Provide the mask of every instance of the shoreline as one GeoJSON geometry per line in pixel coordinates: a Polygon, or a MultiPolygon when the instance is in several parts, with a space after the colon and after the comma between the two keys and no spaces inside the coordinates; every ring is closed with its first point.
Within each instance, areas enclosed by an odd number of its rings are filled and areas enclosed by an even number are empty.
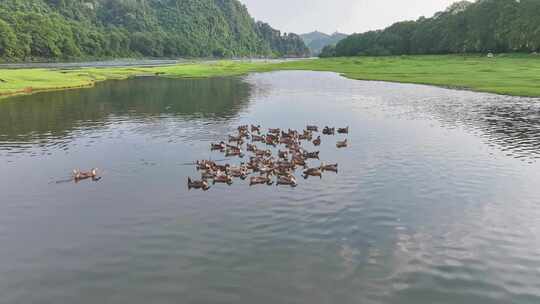
{"type": "Polygon", "coordinates": [[[453,89],[466,90],[512,96],[533,97],[540,97],[540,60],[536,57],[525,57],[503,56],[493,59],[474,56],[440,55],[417,55],[419,56],[357,57],[299,60],[250,60],[190,61],[183,63],[146,66],[140,65],[105,67],[100,66],[77,68],[40,68],[0,69],[0,100],[15,96],[50,91],[93,87],[98,82],[109,80],[119,80],[142,75],[175,78],[201,78],[245,75],[254,72],[266,72],[288,70],[305,70],[335,72],[349,79],[429,85],[453,89]]]}

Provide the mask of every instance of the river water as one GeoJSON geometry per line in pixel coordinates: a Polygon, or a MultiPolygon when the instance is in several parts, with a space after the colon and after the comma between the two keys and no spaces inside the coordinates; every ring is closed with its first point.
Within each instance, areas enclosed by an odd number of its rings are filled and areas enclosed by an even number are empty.
{"type": "Polygon", "coordinates": [[[365,303],[540,303],[540,100],[492,95],[424,86],[348,80],[332,73],[306,72],[273,72],[237,78],[192,79],[184,80],[149,78],[99,83],[96,88],[45,93],[1,100],[0,104],[0,303],[365,303]],[[350,126],[350,148],[337,150],[334,143],[345,136],[322,137],[321,160],[339,163],[340,173],[325,173],[322,179],[299,180],[298,188],[267,186],[250,187],[241,180],[230,186],[214,186],[207,192],[188,190],[185,179],[199,175],[189,163],[197,159],[224,157],[209,151],[209,143],[225,139],[239,124],[256,123],[266,127],[301,128],[308,124],[350,126]],[[73,168],[87,169],[98,166],[102,179],[98,182],[68,182],[73,168]]]}

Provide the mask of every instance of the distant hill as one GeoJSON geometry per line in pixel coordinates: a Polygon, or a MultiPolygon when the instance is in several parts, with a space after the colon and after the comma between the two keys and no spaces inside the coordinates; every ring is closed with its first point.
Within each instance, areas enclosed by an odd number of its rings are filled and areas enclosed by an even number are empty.
{"type": "Polygon", "coordinates": [[[324,33],[315,31],[310,33],[300,35],[304,42],[310,50],[312,55],[316,56],[316,55],[320,54],[323,48],[328,45],[332,45],[336,44],[340,41],[348,36],[347,34],[343,34],[337,32],[331,35],[324,33]]]}
{"type": "Polygon", "coordinates": [[[65,59],[131,57],[141,56],[148,57],[203,57],[268,56],[300,57],[309,55],[309,50],[297,34],[284,34],[265,23],[255,21],[250,15],[246,7],[237,0],[0,0],[0,60],[9,61],[26,61],[36,59],[61,60],[65,59]]]}

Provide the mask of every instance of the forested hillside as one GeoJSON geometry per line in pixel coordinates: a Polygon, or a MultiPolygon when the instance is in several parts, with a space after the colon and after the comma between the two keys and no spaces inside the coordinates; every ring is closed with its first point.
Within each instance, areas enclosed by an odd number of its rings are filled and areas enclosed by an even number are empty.
{"type": "Polygon", "coordinates": [[[299,36],[294,34],[283,35],[263,22],[255,22],[249,14],[245,6],[236,0],[0,0],[0,59],[13,61],[20,60],[45,59],[61,60],[65,59],[142,56],[151,57],[195,57],[270,56],[307,56],[309,51],[299,36]]]}
{"type": "Polygon", "coordinates": [[[304,42],[310,50],[312,55],[319,55],[324,47],[328,45],[335,45],[341,40],[347,37],[348,35],[336,32],[331,35],[316,31],[309,33],[300,35],[304,42]]]}
{"type": "Polygon", "coordinates": [[[391,55],[410,54],[434,54],[492,52],[535,52],[540,50],[540,0],[480,0],[475,2],[462,1],[454,4],[444,11],[436,14],[431,18],[421,18],[416,21],[399,22],[381,31],[374,31],[352,35],[338,43],[335,48],[326,47],[321,56],[391,55]]]}

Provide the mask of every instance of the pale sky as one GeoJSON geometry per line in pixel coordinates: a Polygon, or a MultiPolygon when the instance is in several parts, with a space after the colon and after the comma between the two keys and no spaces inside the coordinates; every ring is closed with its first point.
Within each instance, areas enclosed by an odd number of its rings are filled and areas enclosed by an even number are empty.
{"type": "Polygon", "coordinates": [[[415,20],[421,16],[431,17],[434,13],[445,9],[458,0],[239,0],[246,5],[251,14],[255,19],[267,22],[283,32],[294,32],[299,34],[317,30],[329,33],[337,31],[346,33],[363,32],[369,30],[380,29],[390,25],[395,22],[406,20],[415,20]]]}

